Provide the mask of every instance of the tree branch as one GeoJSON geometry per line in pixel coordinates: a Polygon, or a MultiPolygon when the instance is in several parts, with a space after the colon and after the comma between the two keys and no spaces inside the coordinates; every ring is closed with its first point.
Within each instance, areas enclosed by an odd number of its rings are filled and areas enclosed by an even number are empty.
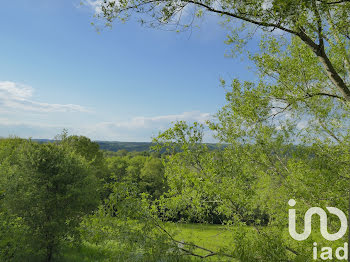
{"type": "Polygon", "coordinates": [[[310,98],[316,96],[325,96],[339,99],[343,101],[346,101],[345,98],[342,97],[337,95],[331,94],[320,92],[318,93],[312,93],[314,94],[307,93],[305,98],[310,98]]]}
{"type": "Polygon", "coordinates": [[[317,45],[303,30],[300,30],[298,34],[301,40],[302,40],[311,48],[318,58],[326,70],[328,76],[335,86],[340,90],[343,95],[344,99],[348,102],[350,102],[350,90],[343,80],[339,75],[335,69],[332,63],[329,59],[325,51],[324,46],[317,45]]]}
{"type": "Polygon", "coordinates": [[[247,17],[233,13],[221,10],[214,9],[214,8],[206,4],[192,0],[185,0],[185,2],[191,3],[205,8],[209,11],[212,12],[242,20],[259,26],[277,28],[281,30],[292,34],[298,37],[311,48],[322,64],[326,70],[328,76],[335,86],[340,90],[344,97],[346,101],[350,102],[350,89],[339,75],[335,69],[332,63],[329,59],[325,51],[324,47],[324,43],[322,33],[322,26],[320,14],[318,13],[317,6],[315,6],[316,17],[318,17],[318,24],[319,44],[316,44],[305,32],[301,27],[298,32],[284,27],[279,24],[277,24],[261,21],[257,21],[247,17]]]}
{"type": "Polygon", "coordinates": [[[231,17],[260,26],[267,27],[277,28],[284,31],[292,34],[297,35],[297,32],[290,29],[284,27],[279,24],[270,23],[262,21],[257,21],[244,16],[229,12],[221,10],[215,9],[212,7],[206,4],[192,0],[182,0],[185,2],[191,3],[205,8],[209,11],[215,13],[228,16],[231,17]]]}

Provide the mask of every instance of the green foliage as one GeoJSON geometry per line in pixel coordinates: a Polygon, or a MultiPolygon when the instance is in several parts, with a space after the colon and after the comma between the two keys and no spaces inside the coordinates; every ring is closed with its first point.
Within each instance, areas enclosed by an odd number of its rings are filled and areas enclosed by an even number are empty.
{"type": "Polygon", "coordinates": [[[146,192],[150,194],[154,199],[158,199],[166,190],[166,183],[164,175],[164,168],[163,164],[161,160],[157,158],[148,158],[144,164],[144,165],[141,170],[140,175],[140,181],[139,185],[141,192],[146,192]]]}
{"type": "MultiPolygon", "coordinates": [[[[211,206],[224,223],[236,225],[263,225],[267,227],[253,232],[245,232],[244,227],[238,230],[234,252],[236,258],[245,261],[304,261],[312,255],[312,241],[323,242],[322,237],[314,235],[304,245],[292,239],[286,232],[288,225],[287,201],[291,198],[297,200],[299,212],[303,215],[311,206],[335,206],[343,210],[348,210],[349,150],[349,105],[331,83],[322,66],[311,50],[298,38],[287,39],[282,37],[278,41],[275,36],[263,38],[260,52],[250,57],[256,63],[259,79],[258,83],[240,81],[236,79],[228,86],[222,81],[227,90],[226,98],[227,103],[217,114],[215,119],[208,123],[209,128],[215,132],[216,138],[226,145],[221,151],[209,152],[200,144],[202,127],[197,124],[189,126],[181,121],[155,139],[159,146],[171,146],[177,154],[170,155],[165,167],[170,190],[161,201],[165,215],[178,216],[190,221],[193,216],[204,215],[211,206]]],[[[340,55],[339,51],[330,50],[329,55],[333,62],[340,55]]],[[[338,222],[332,218],[329,222],[329,228],[338,228],[338,222]]],[[[317,228],[317,220],[313,220],[313,228],[317,228]]],[[[303,221],[299,220],[299,226],[303,227],[303,221]]],[[[329,247],[336,243],[327,243],[329,247]]],[[[341,241],[346,241],[345,236],[341,241]]]]}
{"type": "Polygon", "coordinates": [[[118,251],[110,255],[109,260],[112,261],[172,261],[193,261],[182,254],[181,254],[177,246],[162,229],[161,224],[154,212],[149,208],[150,204],[145,195],[140,195],[135,185],[128,183],[116,183],[113,188],[113,191],[107,203],[103,206],[92,216],[86,218],[82,225],[82,230],[85,237],[89,242],[99,245],[105,245],[114,244],[118,251]]]}
{"type": "Polygon", "coordinates": [[[110,157],[106,160],[110,176],[108,180],[107,187],[113,187],[115,183],[126,182],[135,185],[138,193],[146,193],[150,195],[154,199],[158,198],[166,191],[167,187],[167,182],[164,176],[164,172],[163,163],[161,159],[156,157],[139,155],[134,156],[133,152],[123,156],[118,156],[110,157]]]}
{"type": "Polygon", "coordinates": [[[26,256],[31,250],[30,243],[26,241],[25,237],[28,233],[28,227],[25,226],[22,219],[9,214],[5,211],[3,207],[1,207],[0,216],[0,261],[19,261],[24,260],[26,256]]]}
{"type": "MultiPolygon", "coordinates": [[[[54,144],[39,144],[29,141],[25,141],[15,148],[12,155],[1,162],[0,174],[2,195],[1,202],[2,208],[8,213],[8,217],[14,217],[10,224],[13,228],[17,228],[16,223],[19,223],[19,229],[25,227],[25,231],[26,244],[30,246],[30,253],[25,254],[28,260],[32,259],[36,261],[51,261],[62,241],[66,241],[70,237],[78,237],[76,229],[81,220],[82,216],[92,211],[96,206],[98,202],[96,186],[96,179],[86,161],[67,146],[54,144]]],[[[20,247],[21,242],[15,243],[17,251],[20,247]]],[[[17,253],[13,259],[17,261],[17,253]]]]}
{"type": "MultiPolygon", "coordinates": [[[[102,13],[97,16],[105,18],[109,26],[116,17],[124,21],[132,14],[141,14],[141,23],[145,23],[144,14],[150,15],[150,26],[175,25],[174,30],[188,29],[194,18],[205,17],[205,12],[220,14],[228,32],[227,42],[232,48],[232,55],[242,51],[255,32],[261,41],[258,51],[248,50],[248,57],[254,64],[258,80],[245,82],[235,79],[230,83],[220,80],[226,91],[226,103],[211,121],[205,124],[178,122],[154,139],[155,148],[168,154],[158,158],[147,153],[128,154],[124,151],[105,154],[111,156],[105,161],[96,144],[83,137],[68,137],[64,134],[59,144],[41,146],[20,140],[0,141],[1,214],[0,229],[3,233],[7,227],[18,236],[22,232],[36,239],[39,246],[28,245],[25,249],[45,249],[67,237],[75,236],[73,229],[85,213],[76,213],[89,198],[78,199],[86,193],[73,178],[77,175],[82,183],[90,171],[104,181],[106,189],[105,201],[93,215],[86,216],[80,228],[86,242],[102,246],[115,245],[117,252],[105,254],[110,261],[184,261],[199,258],[245,261],[310,261],[312,242],[334,247],[347,239],[328,243],[315,232],[303,243],[293,240],[288,234],[288,199],[296,199],[298,212],[303,215],[311,206],[334,206],[343,210],[348,210],[349,196],[348,183],[350,178],[348,172],[350,160],[349,147],[350,135],[349,120],[350,82],[349,23],[350,3],[346,1],[281,0],[267,1],[185,1],[160,1],[129,0],[101,2],[102,13]],[[177,240],[166,228],[164,220],[221,223],[233,232],[233,246],[217,251],[202,248],[194,243],[177,240]],[[212,150],[202,141],[205,128],[210,129],[224,146],[212,150]],[[181,11],[191,6],[196,8],[192,15],[181,18],[181,11]],[[59,183],[73,183],[73,187],[54,188],[59,183]],[[66,212],[58,213],[56,207],[65,208],[66,212]]],[[[19,237],[14,241],[5,233],[0,243],[5,248],[0,255],[10,260],[16,253],[16,241],[23,243],[19,237]]],[[[329,228],[337,228],[340,222],[331,216],[327,219],[329,228]]],[[[314,218],[312,226],[317,233],[319,223],[314,218]]],[[[304,222],[298,218],[297,225],[301,228],[304,222]]],[[[111,142],[105,147],[112,149],[111,142]]],[[[145,145],[135,144],[134,148],[145,145]]]]}
{"type": "Polygon", "coordinates": [[[102,152],[99,147],[99,144],[90,140],[89,138],[82,136],[69,136],[64,133],[57,137],[58,139],[56,143],[60,144],[61,146],[68,147],[78,155],[84,158],[94,176],[98,178],[100,183],[96,184],[102,186],[99,188],[97,188],[99,192],[101,200],[108,197],[108,190],[102,188],[103,184],[108,183],[108,172],[106,162],[102,152]]]}

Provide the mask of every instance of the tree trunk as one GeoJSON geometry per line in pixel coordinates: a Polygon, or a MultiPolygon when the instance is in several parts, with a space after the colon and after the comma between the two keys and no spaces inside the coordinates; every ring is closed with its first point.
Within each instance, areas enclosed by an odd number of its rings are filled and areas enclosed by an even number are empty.
{"type": "Polygon", "coordinates": [[[46,256],[46,262],[51,262],[52,260],[53,248],[52,244],[50,244],[48,245],[46,251],[47,249],[46,256]]]}

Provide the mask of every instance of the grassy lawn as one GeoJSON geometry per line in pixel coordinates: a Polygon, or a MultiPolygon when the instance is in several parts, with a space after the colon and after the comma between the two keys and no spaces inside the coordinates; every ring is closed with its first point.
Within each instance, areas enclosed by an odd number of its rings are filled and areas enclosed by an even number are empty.
{"type": "Polygon", "coordinates": [[[225,226],[218,225],[204,224],[188,224],[172,223],[167,224],[167,228],[176,234],[175,239],[180,241],[191,242],[199,246],[209,249],[213,251],[218,251],[219,249],[228,248],[232,247],[232,231],[228,230],[225,226]]]}
{"type": "MultiPolygon", "coordinates": [[[[224,226],[204,224],[192,224],[166,223],[166,230],[172,234],[176,240],[180,241],[189,242],[211,250],[215,252],[223,249],[232,247],[232,232],[224,226]]],[[[64,261],[69,262],[82,261],[80,262],[99,261],[114,261],[111,258],[115,257],[118,251],[118,244],[112,241],[103,245],[97,245],[85,242],[83,244],[80,248],[67,248],[64,251],[64,261]]],[[[193,250],[196,254],[205,255],[209,253],[198,248],[193,250]]],[[[206,261],[220,261],[213,257],[209,259],[204,260],[206,261]]]]}

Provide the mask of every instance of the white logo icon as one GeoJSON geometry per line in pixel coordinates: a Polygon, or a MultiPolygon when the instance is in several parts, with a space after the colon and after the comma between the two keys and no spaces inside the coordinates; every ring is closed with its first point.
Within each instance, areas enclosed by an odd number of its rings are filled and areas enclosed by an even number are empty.
{"type": "MultiPolygon", "coordinates": [[[[320,228],[322,236],[327,240],[332,241],[338,240],[344,236],[347,230],[347,219],[345,215],[342,211],[337,208],[333,207],[325,207],[330,213],[336,215],[340,219],[341,225],[339,231],[333,234],[328,233],[327,226],[327,214],[322,208],[318,207],[309,208],[305,214],[304,221],[304,232],[300,234],[296,232],[296,213],[295,209],[289,209],[289,232],[292,238],[296,240],[301,241],[306,239],[310,236],[312,227],[311,223],[312,215],[317,214],[320,218],[320,228]]],[[[296,202],[293,198],[288,201],[289,206],[294,207],[296,202]]]]}

